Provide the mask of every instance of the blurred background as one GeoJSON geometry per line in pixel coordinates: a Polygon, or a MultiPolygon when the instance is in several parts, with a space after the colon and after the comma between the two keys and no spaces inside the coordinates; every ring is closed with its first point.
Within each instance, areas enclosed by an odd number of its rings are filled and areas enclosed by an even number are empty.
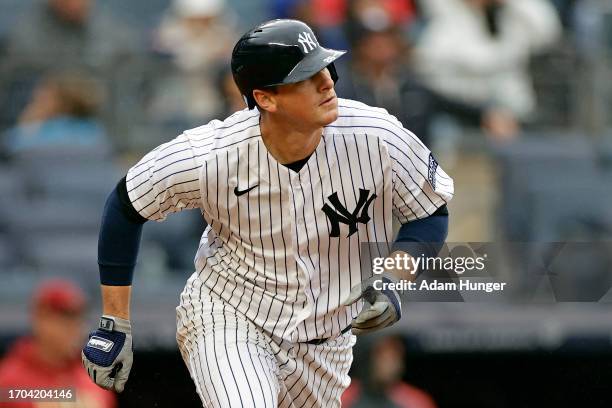
{"type": "MultiPolygon", "coordinates": [[[[362,337],[355,352],[354,384],[344,397],[345,407],[489,407],[611,406],[612,354],[612,172],[612,2],[608,0],[131,0],[0,0],[0,351],[6,358],[0,368],[0,384],[21,366],[23,379],[30,375],[18,358],[33,358],[39,348],[59,356],[72,351],[52,327],[67,327],[82,338],[96,324],[100,309],[96,259],[98,227],[105,197],[130,166],[147,151],[189,129],[244,107],[228,68],[233,43],[251,26],[274,17],[297,17],[312,25],[322,45],[350,51],[339,63],[338,95],[385,108],[426,143],[455,182],[449,242],[528,243],[519,250],[510,245],[500,258],[499,274],[517,288],[492,302],[435,302],[423,300],[405,303],[405,318],[384,336],[362,337]],[[52,278],[77,285],[72,292],[44,285],[52,278]],[[545,297],[534,297],[533,288],[545,285],[555,288],[545,297]]],[[[181,401],[183,406],[199,406],[197,396],[176,348],[174,309],[185,281],[192,272],[193,257],[204,226],[197,212],[184,212],[160,224],[146,223],[132,300],[136,361],[126,392],[116,401],[103,395],[86,397],[81,406],[162,407],[181,401]],[[163,395],[155,387],[164,381],[163,395]]],[[[34,363],[30,370],[40,371],[42,366],[67,363],[61,360],[34,363]]]]}

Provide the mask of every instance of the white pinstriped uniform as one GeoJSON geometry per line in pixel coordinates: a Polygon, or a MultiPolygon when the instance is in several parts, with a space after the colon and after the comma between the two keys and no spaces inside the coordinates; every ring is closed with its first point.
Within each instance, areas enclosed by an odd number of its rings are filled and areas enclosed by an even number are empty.
{"type": "Polygon", "coordinates": [[[339,406],[339,394],[347,385],[354,335],[341,333],[358,313],[361,305],[341,306],[353,286],[361,281],[360,242],[392,242],[392,215],[402,223],[428,216],[453,197],[453,181],[437,164],[426,147],[386,111],[349,100],[339,99],[339,118],[325,128],[319,145],[298,173],[280,164],[268,152],[260,135],[259,114],[256,109],[239,111],[222,122],[218,121],[187,131],[172,141],[153,150],[128,172],[127,189],[135,209],[145,218],[161,221],[167,214],[189,208],[199,208],[208,224],[195,259],[196,271],[187,282],[178,309],[178,339],[181,350],[204,403],[214,406],[229,406],[233,397],[237,406],[339,406]],[[250,402],[236,399],[238,390],[253,395],[275,395],[250,402]],[[232,343],[236,348],[224,358],[218,351],[232,343]],[[269,381],[268,389],[242,379],[269,381]],[[304,342],[321,338],[331,339],[317,346],[304,342]],[[294,395],[290,385],[303,390],[300,396],[294,395]],[[328,347],[336,347],[332,359],[328,347]],[[302,364],[309,359],[308,369],[302,364]],[[206,361],[208,370],[201,368],[206,361]]]}

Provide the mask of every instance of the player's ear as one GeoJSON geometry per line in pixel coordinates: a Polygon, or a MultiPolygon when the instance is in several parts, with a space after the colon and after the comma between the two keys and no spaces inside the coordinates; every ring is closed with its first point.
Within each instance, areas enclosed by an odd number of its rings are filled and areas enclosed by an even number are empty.
{"type": "Polygon", "coordinates": [[[258,106],[262,109],[269,112],[275,112],[277,109],[276,98],[274,97],[274,93],[264,90],[255,89],[253,92],[253,96],[258,106]]]}

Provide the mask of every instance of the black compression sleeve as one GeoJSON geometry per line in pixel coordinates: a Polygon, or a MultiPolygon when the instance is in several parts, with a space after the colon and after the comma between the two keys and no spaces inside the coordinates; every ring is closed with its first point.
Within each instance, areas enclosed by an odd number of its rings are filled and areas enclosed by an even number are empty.
{"type": "Polygon", "coordinates": [[[435,257],[439,252],[446,239],[448,231],[448,223],[449,217],[447,208],[445,204],[428,217],[410,222],[402,225],[395,240],[396,248],[400,248],[411,254],[414,257],[424,256],[429,257],[435,257]]]}
{"type": "Polygon", "coordinates": [[[98,246],[98,260],[101,283],[105,285],[118,286],[127,286],[131,285],[140,243],[142,227],[146,219],[138,214],[130,203],[125,184],[125,178],[123,178],[109,196],[106,202],[101,224],[98,246]]]}
{"type": "Polygon", "coordinates": [[[134,208],[129,197],[127,190],[126,181],[126,177],[123,177],[119,182],[116,187],[117,194],[121,203],[121,209],[124,214],[131,220],[135,222],[143,224],[148,220],[141,216],[134,208]]]}

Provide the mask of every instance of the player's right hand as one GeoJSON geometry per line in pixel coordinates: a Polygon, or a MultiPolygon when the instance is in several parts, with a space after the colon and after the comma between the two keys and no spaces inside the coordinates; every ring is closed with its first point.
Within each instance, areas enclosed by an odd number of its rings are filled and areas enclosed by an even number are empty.
{"type": "Polygon", "coordinates": [[[106,389],[122,393],[130,372],[133,360],[131,326],[130,321],[116,317],[104,315],[100,320],[99,328],[89,335],[89,339],[82,352],[82,358],[83,364],[89,375],[96,384],[106,389]]]}

